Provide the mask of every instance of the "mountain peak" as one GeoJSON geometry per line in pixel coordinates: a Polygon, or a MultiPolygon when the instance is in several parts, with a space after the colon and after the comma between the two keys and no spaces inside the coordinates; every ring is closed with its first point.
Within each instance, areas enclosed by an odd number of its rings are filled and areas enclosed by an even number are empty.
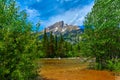
{"type": "MultiPolygon", "coordinates": [[[[47,27],[46,30],[48,36],[50,36],[50,32],[52,32],[54,36],[55,35],[60,36],[61,33],[63,37],[66,41],[71,43],[74,44],[78,43],[80,40],[81,39],[80,36],[84,31],[82,30],[81,26],[77,26],[71,25],[64,23],[64,21],[61,21],[57,22],[52,25],[47,27]]],[[[42,37],[42,36],[43,35],[39,36],[42,37]]]]}
{"type": "Polygon", "coordinates": [[[65,23],[63,22],[65,21],[61,21],[57,22],[50,26],[48,26],[46,30],[48,31],[46,32],[50,32],[57,33],[55,32],[60,33],[70,32],[71,31],[81,29],[77,26],[69,25],[65,23]]]}
{"type": "Polygon", "coordinates": [[[48,26],[49,29],[57,27],[63,27],[64,25],[64,21],[60,21],[55,23],[52,25],[48,26]]]}

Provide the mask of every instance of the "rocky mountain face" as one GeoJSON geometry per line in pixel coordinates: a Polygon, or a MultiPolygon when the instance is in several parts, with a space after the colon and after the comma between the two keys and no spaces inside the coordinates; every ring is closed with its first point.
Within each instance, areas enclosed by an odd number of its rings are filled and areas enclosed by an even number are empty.
{"type": "Polygon", "coordinates": [[[82,28],[81,30],[79,26],[69,25],[64,23],[64,21],[59,21],[61,22],[56,22],[56,23],[52,25],[47,27],[46,30],[46,31],[49,36],[50,32],[53,32],[53,34],[59,36],[61,34],[62,34],[65,40],[73,44],[80,42],[81,38],[80,36],[83,32],[82,28]]]}
{"type": "Polygon", "coordinates": [[[50,26],[49,26],[46,28],[47,32],[53,32],[55,34],[59,34],[60,33],[65,34],[66,32],[70,32],[75,30],[79,30],[80,28],[77,26],[69,25],[64,23],[64,21],[59,21],[61,22],[56,22],[56,23],[50,26]]]}

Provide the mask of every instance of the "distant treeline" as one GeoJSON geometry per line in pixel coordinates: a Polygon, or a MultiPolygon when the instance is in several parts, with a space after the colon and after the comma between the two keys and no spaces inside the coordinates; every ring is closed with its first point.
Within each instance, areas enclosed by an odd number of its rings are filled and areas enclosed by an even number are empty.
{"type": "Polygon", "coordinates": [[[54,36],[52,32],[51,31],[49,36],[48,36],[45,28],[44,32],[43,37],[41,41],[38,45],[40,45],[39,50],[40,48],[41,52],[40,54],[37,54],[41,57],[51,57],[49,58],[58,57],[72,57],[79,56],[80,50],[80,45],[79,44],[73,45],[69,42],[65,41],[61,33],[59,36],[55,35],[54,36]]]}

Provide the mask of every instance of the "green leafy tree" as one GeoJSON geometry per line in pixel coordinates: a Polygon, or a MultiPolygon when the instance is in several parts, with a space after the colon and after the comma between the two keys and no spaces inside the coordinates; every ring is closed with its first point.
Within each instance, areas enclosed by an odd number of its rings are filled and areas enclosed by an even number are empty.
{"type": "Polygon", "coordinates": [[[82,43],[81,42],[82,46],[81,47],[84,54],[85,55],[89,56],[94,57],[96,58],[97,68],[100,69],[108,68],[109,61],[112,61],[114,63],[118,63],[120,56],[120,25],[119,27],[120,21],[120,0],[105,0],[107,1],[101,0],[95,0],[95,3],[93,7],[92,12],[91,12],[88,14],[84,23],[85,27],[85,32],[82,38],[83,38],[82,43]]]}
{"type": "Polygon", "coordinates": [[[20,12],[18,8],[17,8],[15,4],[16,4],[14,0],[0,0],[0,79],[3,80],[29,80],[34,78],[36,74],[36,70],[35,65],[33,62],[35,60],[36,50],[36,46],[37,46],[35,42],[36,42],[36,37],[37,36],[33,35],[31,22],[30,24],[27,19],[27,14],[23,11],[20,12]]]}

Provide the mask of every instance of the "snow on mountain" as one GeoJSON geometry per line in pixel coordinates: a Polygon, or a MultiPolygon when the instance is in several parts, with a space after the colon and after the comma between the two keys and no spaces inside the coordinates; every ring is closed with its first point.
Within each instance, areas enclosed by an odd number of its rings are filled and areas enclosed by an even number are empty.
{"type": "Polygon", "coordinates": [[[46,28],[47,32],[59,33],[63,33],[70,32],[74,30],[79,30],[80,29],[79,26],[69,25],[64,23],[64,21],[60,21],[58,22],[57,22],[54,24],[50,26],[49,26],[46,28]]]}

